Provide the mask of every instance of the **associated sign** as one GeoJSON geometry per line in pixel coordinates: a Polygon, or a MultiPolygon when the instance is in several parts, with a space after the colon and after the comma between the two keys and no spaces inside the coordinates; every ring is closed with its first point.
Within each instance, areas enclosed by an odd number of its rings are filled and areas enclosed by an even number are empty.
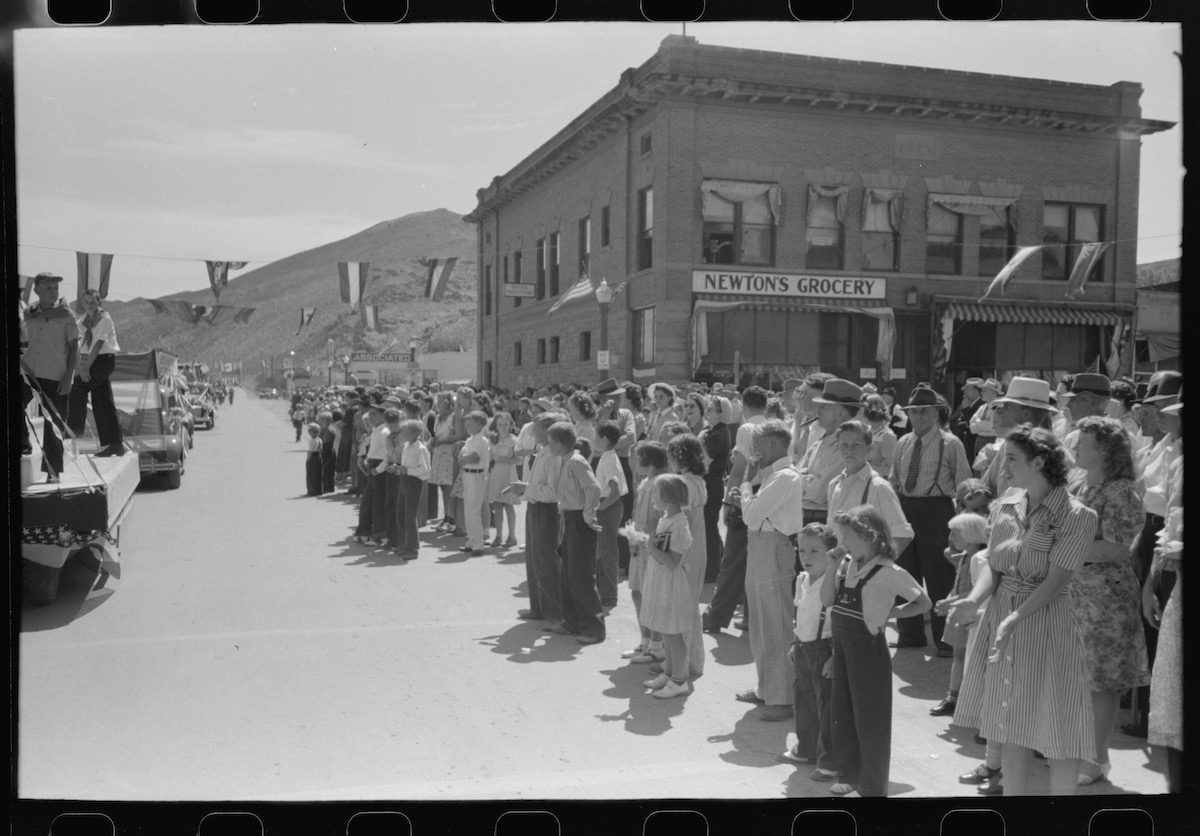
{"type": "Polygon", "coordinates": [[[744,271],[693,270],[693,292],[737,294],[789,298],[886,299],[886,283],[884,278],[827,276],[817,276],[798,274],[764,273],[744,271]]]}
{"type": "Polygon", "coordinates": [[[414,362],[412,353],[390,353],[374,354],[362,352],[357,352],[351,355],[351,362],[369,362],[408,363],[414,362]]]}
{"type": "Polygon", "coordinates": [[[531,284],[516,283],[504,284],[504,297],[533,298],[535,295],[535,286],[531,284]]]}

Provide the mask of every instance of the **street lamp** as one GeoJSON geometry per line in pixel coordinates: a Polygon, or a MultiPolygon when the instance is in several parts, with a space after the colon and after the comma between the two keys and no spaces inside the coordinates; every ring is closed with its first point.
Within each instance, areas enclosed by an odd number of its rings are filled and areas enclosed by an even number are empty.
{"type": "Polygon", "coordinates": [[[348,354],[344,354],[341,358],[344,370],[344,385],[350,385],[350,372],[351,356],[348,354]]]}
{"type": "Polygon", "coordinates": [[[609,367],[608,356],[609,335],[608,330],[608,317],[614,294],[606,280],[603,278],[593,293],[600,308],[600,353],[598,365],[602,371],[607,372],[609,367]]]}

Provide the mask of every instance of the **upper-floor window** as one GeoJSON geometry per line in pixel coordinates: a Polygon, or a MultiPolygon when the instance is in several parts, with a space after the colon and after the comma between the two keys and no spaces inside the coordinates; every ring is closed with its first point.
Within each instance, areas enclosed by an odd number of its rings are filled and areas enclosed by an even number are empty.
{"type": "Polygon", "coordinates": [[[863,243],[863,267],[868,270],[895,271],[899,270],[899,252],[901,221],[903,209],[903,193],[897,190],[867,188],[864,194],[862,235],[863,243]]]}
{"type": "Polygon", "coordinates": [[[651,268],[653,263],[652,256],[653,234],[653,187],[647,187],[638,191],[637,196],[638,205],[637,210],[638,226],[636,266],[638,270],[651,268]]]}
{"type": "Polygon", "coordinates": [[[549,338],[549,363],[555,363],[559,362],[559,356],[560,342],[559,337],[555,336],[549,338]]]}
{"type": "MultiPolygon", "coordinates": [[[[523,254],[521,250],[516,250],[513,254],[513,284],[520,284],[522,281],[522,266],[523,254]]],[[[522,300],[520,296],[513,297],[514,307],[520,307],[522,300]]]]}
{"type": "Polygon", "coordinates": [[[521,366],[523,361],[522,350],[522,344],[519,340],[513,343],[513,362],[514,366],[521,366]]]}
{"type": "Polygon", "coordinates": [[[641,155],[647,155],[652,149],[652,134],[648,132],[640,136],[639,145],[639,150],[641,155]]]}
{"type": "Polygon", "coordinates": [[[484,315],[489,317],[492,313],[492,270],[491,265],[485,265],[484,272],[484,315]]]}
{"type": "Polygon", "coordinates": [[[579,333],[579,361],[589,361],[591,358],[591,331],[583,331],[579,333]]]}
{"type": "Polygon", "coordinates": [[[654,312],[654,306],[635,310],[632,313],[632,362],[634,366],[653,366],[655,361],[654,347],[655,343],[654,312]]]}
{"type": "Polygon", "coordinates": [[[611,243],[610,217],[610,206],[605,206],[601,208],[600,225],[600,246],[605,247],[611,243]]]}
{"type": "Polygon", "coordinates": [[[559,250],[560,236],[558,232],[550,233],[547,252],[548,290],[548,296],[553,297],[559,296],[559,250]]]}
{"type": "Polygon", "coordinates": [[[957,274],[961,273],[961,264],[963,229],[963,216],[931,201],[928,208],[928,215],[926,241],[926,271],[930,273],[957,274]]]}
{"type": "Polygon", "coordinates": [[[806,244],[805,267],[809,269],[842,270],[844,265],[844,223],[849,186],[821,186],[810,184],[808,196],[809,201],[806,218],[806,244]]]}
{"type": "Polygon", "coordinates": [[[546,295],[546,271],[547,251],[545,238],[539,238],[536,243],[535,252],[535,258],[536,262],[535,271],[535,298],[539,300],[544,299],[546,295]]]}
{"type": "Polygon", "coordinates": [[[536,343],[537,353],[537,363],[543,366],[546,362],[546,353],[547,347],[545,338],[539,338],[536,343]]]}
{"type": "Polygon", "coordinates": [[[579,220],[578,243],[578,250],[579,272],[580,276],[589,274],[590,262],[590,250],[591,228],[590,215],[579,220]]]}
{"type": "Polygon", "coordinates": [[[1015,230],[1011,223],[1010,206],[992,207],[988,213],[979,216],[979,258],[978,275],[983,276],[995,276],[1012,257],[1015,246],[1015,230]]]}
{"type": "Polygon", "coordinates": [[[703,227],[702,260],[706,263],[729,264],[769,265],[774,263],[775,233],[778,204],[778,187],[771,184],[736,181],[705,180],[702,187],[704,223],[703,227]]]}
{"type": "MultiPolygon", "coordinates": [[[[1066,280],[1079,254],[1081,244],[1100,241],[1103,227],[1103,207],[1099,205],[1060,203],[1046,203],[1044,209],[1043,229],[1042,274],[1043,279],[1066,280]]],[[[1101,261],[1092,269],[1102,275],[1103,265],[1101,261]]]]}

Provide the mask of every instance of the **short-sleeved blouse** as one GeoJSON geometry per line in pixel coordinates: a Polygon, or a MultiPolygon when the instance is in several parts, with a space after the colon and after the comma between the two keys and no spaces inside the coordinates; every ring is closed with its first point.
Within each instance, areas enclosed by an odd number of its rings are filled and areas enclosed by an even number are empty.
{"type": "Polygon", "coordinates": [[[1098,486],[1085,485],[1078,497],[1082,503],[1095,511],[1098,517],[1097,539],[1130,546],[1142,530],[1145,519],[1145,511],[1142,499],[1131,479],[1109,480],[1098,486]]]}
{"type": "Polygon", "coordinates": [[[1046,577],[1051,564],[1073,572],[1080,567],[1096,528],[1096,512],[1072,500],[1065,488],[1057,487],[1050,490],[1037,508],[1029,512],[1027,493],[1023,490],[1012,490],[993,505],[989,546],[989,560],[993,569],[1024,584],[1038,584],[1046,577]]]}
{"type": "Polygon", "coordinates": [[[704,431],[700,438],[705,453],[709,459],[709,463],[705,477],[709,481],[723,480],[728,472],[732,453],[733,434],[727,424],[718,423],[704,431]]]}

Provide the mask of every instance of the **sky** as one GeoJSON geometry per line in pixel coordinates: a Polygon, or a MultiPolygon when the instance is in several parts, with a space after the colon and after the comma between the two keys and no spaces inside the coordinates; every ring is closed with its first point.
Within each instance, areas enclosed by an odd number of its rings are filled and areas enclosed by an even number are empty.
{"type": "MultiPolygon", "coordinates": [[[[76,250],[115,253],[109,297],[119,300],[206,288],[205,259],[251,262],[246,269],[348,236],[385,220],[441,207],[465,214],[476,206],[475,191],[504,173],[617,84],[621,71],[641,65],[679,24],[440,24],[391,26],[151,27],[18,30],[14,51],[19,271],[28,276],[47,269],[74,278],[76,250]]],[[[689,23],[687,33],[701,43],[1107,85],[1124,79],[1142,84],[1142,117],[1181,121],[1180,29],[1172,24],[1038,21],[1030,23],[689,23]]],[[[1182,126],[1142,139],[1138,263],[1178,257],[1182,223],[1182,126]]]]}

